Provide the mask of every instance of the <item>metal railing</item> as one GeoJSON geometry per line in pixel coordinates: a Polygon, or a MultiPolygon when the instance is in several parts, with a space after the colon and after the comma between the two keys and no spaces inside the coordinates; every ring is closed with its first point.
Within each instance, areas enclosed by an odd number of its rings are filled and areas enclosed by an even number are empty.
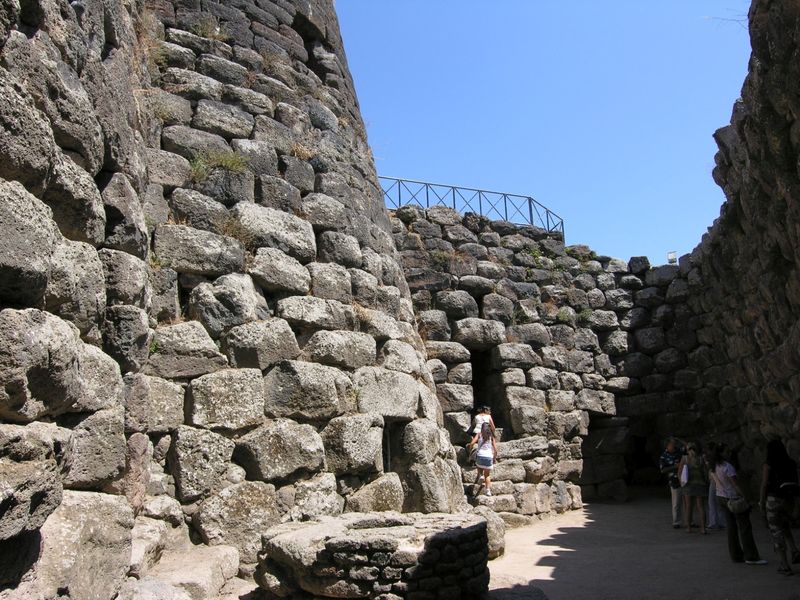
{"type": "Polygon", "coordinates": [[[467,212],[473,212],[492,220],[503,220],[540,227],[550,233],[559,232],[564,236],[564,223],[562,218],[531,197],[527,196],[469,188],[391,177],[379,176],[386,207],[392,210],[411,203],[425,209],[435,205],[448,206],[463,214],[467,212]]]}

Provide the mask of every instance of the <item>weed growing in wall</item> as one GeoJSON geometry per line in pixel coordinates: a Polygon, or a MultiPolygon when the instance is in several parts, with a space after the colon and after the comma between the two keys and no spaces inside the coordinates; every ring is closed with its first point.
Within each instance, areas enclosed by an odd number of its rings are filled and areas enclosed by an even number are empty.
{"type": "Polygon", "coordinates": [[[557,323],[566,324],[572,324],[574,316],[572,311],[565,307],[559,309],[556,315],[555,319],[557,323]]]}
{"type": "Polygon", "coordinates": [[[453,253],[448,251],[435,249],[429,253],[431,267],[438,271],[446,271],[449,267],[451,258],[453,257],[453,253]]]}
{"type": "Polygon", "coordinates": [[[201,37],[218,41],[225,42],[231,39],[230,35],[214,16],[210,15],[205,15],[196,21],[191,27],[192,33],[201,37]]]}
{"type": "Polygon", "coordinates": [[[246,169],[248,165],[248,158],[241,154],[230,151],[208,151],[197,156],[190,161],[192,181],[196,183],[204,181],[210,175],[213,170],[218,168],[227,170],[233,173],[243,173],[246,169]]]}
{"type": "Polygon", "coordinates": [[[290,153],[290,155],[304,161],[308,161],[315,155],[314,151],[301,143],[295,142],[292,146],[290,153]]]}
{"type": "Polygon", "coordinates": [[[223,235],[234,239],[240,242],[247,251],[252,252],[256,249],[256,241],[251,231],[244,227],[240,221],[234,217],[230,217],[221,224],[219,233],[223,235]]]}

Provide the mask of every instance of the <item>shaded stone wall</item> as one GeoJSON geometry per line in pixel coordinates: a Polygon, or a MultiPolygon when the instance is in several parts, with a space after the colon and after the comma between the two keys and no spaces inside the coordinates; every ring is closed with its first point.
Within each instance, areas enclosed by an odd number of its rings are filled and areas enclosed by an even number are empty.
{"type": "Polygon", "coordinates": [[[740,99],[734,104],[731,124],[715,132],[718,149],[714,178],[727,195],[719,216],[695,250],[681,261],[691,290],[688,300],[693,313],[680,321],[695,332],[701,345],[695,353],[691,409],[701,416],[692,432],[710,433],[731,444],[746,472],[758,478],[766,440],[780,436],[795,459],[800,458],[798,396],[800,281],[798,274],[798,145],[798,41],[799,8],[794,2],[755,0],[750,8],[749,23],[752,53],[740,99]]]}

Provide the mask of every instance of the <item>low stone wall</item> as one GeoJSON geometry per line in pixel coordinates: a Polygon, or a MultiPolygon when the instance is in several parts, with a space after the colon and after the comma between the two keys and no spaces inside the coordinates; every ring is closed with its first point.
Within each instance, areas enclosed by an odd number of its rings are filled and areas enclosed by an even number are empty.
{"type": "Polygon", "coordinates": [[[472,515],[430,514],[366,513],[308,523],[292,523],[274,527],[263,534],[263,546],[256,578],[268,598],[310,598],[315,597],[400,599],[419,600],[479,598],[487,591],[489,579],[487,525],[483,518],[472,515]]]}

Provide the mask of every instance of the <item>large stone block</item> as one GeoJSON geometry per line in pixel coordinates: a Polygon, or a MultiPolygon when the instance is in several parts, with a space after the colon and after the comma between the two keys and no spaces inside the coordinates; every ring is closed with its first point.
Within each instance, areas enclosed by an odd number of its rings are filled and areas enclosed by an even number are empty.
{"type": "MultiPolygon", "coordinates": [[[[104,248],[97,253],[102,264],[102,272],[105,278],[105,293],[109,305],[131,305],[146,310],[150,310],[151,298],[151,289],[147,265],[144,261],[126,252],[104,248]]],[[[71,261],[79,261],[83,266],[85,262],[75,257],[71,261]]]]}
{"type": "Polygon", "coordinates": [[[427,341],[425,344],[428,359],[438,359],[446,363],[457,363],[468,362],[470,359],[470,351],[460,343],[443,341],[427,341]]]}
{"type": "Polygon", "coordinates": [[[235,219],[244,236],[248,238],[248,245],[252,247],[269,247],[276,248],[304,263],[314,260],[316,253],[316,242],[311,224],[307,221],[285,212],[249,203],[239,203],[230,212],[235,219]]]}
{"type": "Polygon", "coordinates": [[[324,467],[325,455],[322,437],[309,425],[302,425],[288,419],[278,419],[266,423],[236,440],[235,460],[244,467],[249,478],[263,481],[282,480],[299,472],[313,473],[324,467]]]}
{"type": "Polygon", "coordinates": [[[345,509],[346,512],[402,511],[404,499],[403,488],[399,476],[395,473],[386,473],[361,488],[351,495],[347,497],[345,509]]]}
{"type": "Polygon", "coordinates": [[[159,262],[164,266],[169,267],[180,273],[185,273],[210,276],[218,276],[242,270],[244,259],[244,249],[239,241],[227,236],[223,236],[181,225],[158,225],[155,233],[154,252],[159,262]]]}
{"type": "Polygon", "coordinates": [[[433,462],[425,464],[413,464],[405,476],[404,481],[405,498],[404,505],[404,512],[456,512],[463,509],[466,504],[462,486],[460,469],[455,462],[436,457],[433,462]]]}
{"type": "Polygon", "coordinates": [[[510,458],[530,458],[538,456],[543,456],[547,451],[548,445],[547,438],[540,436],[533,436],[516,440],[512,440],[507,442],[500,442],[497,444],[498,450],[498,459],[502,460],[510,458]]]}
{"type": "Polygon", "coordinates": [[[123,251],[143,259],[147,256],[149,240],[142,205],[136,192],[127,176],[122,173],[115,173],[102,192],[102,197],[106,215],[106,238],[104,243],[105,247],[123,251]]]}
{"type": "Polygon", "coordinates": [[[311,263],[306,266],[311,276],[311,294],[316,297],[334,300],[347,304],[352,303],[352,286],[350,274],[344,266],[333,263],[311,263]]]}
{"type": "Polygon", "coordinates": [[[436,307],[445,312],[450,319],[462,319],[470,317],[477,317],[479,313],[477,302],[467,291],[441,291],[436,293],[436,307]]]}
{"type": "Polygon", "coordinates": [[[501,323],[497,321],[491,321],[475,318],[466,318],[455,322],[454,326],[453,337],[454,341],[463,345],[467,348],[477,350],[486,350],[498,345],[506,342],[506,335],[505,326],[501,323]]]}
{"type": "Polygon", "coordinates": [[[514,342],[527,344],[537,349],[547,346],[551,343],[551,339],[549,331],[547,327],[540,323],[526,323],[528,324],[516,325],[508,328],[508,340],[514,342]]]}
{"type": "Polygon", "coordinates": [[[543,436],[547,434],[547,411],[540,407],[536,406],[520,406],[510,410],[510,418],[512,430],[518,435],[528,435],[543,436]]]}
{"type": "Polygon", "coordinates": [[[294,296],[278,300],[276,314],[290,323],[300,328],[309,329],[354,330],[357,322],[353,308],[338,301],[321,299],[311,296],[294,296]]]}
{"type": "Polygon", "coordinates": [[[271,292],[288,292],[303,295],[310,291],[311,277],[307,269],[297,260],[277,248],[259,248],[248,270],[253,279],[265,290],[271,292]]]}
{"type": "Polygon", "coordinates": [[[269,309],[263,295],[256,289],[250,276],[241,274],[230,274],[218,278],[212,284],[204,282],[199,284],[192,290],[189,300],[188,312],[191,317],[200,321],[212,337],[216,339],[228,329],[237,325],[270,317],[269,309]]]}
{"type": "Polygon", "coordinates": [[[132,534],[132,542],[129,575],[140,579],[144,577],[149,569],[158,561],[166,545],[167,531],[167,525],[162,521],[140,516],[135,519],[132,534]]]}
{"type": "Polygon", "coordinates": [[[590,389],[583,389],[576,395],[576,408],[599,414],[616,415],[616,409],[615,398],[613,394],[608,392],[590,389]]]}
{"type": "Polygon", "coordinates": [[[71,459],[63,477],[64,486],[73,489],[100,489],[103,485],[113,481],[121,476],[125,467],[126,443],[124,432],[124,410],[122,406],[101,410],[87,416],[70,417],[63,423],[73,429],[69,441],[69,454],[71,459]]]}
{"type": "Polygon", "coordinates": [[[415,419],[406,425],[403,430],[402,437],[402,443],[403,455],[415,463],[431,463],[440,451],[440,437],[439,430],[435,422],[427,419],[415,419]]]}
{"type": "Polygon", "coordinates": [[[462,385],[447,383],[437,385],[437,393],[442,409],[445,413],[452,412],[471,411],[474,407],[473,387],[469,385],[462,385]]]}
{"type": "Polygon", "coordinates": [[[213,545],[231,545],[238,549],[241,563],[252,564],[257,561],[257,554],[261,548],[261,534],[270,527],[281,522],[274,485],[256,481],[246,481],[226,488],[204,500],[192,520],[192,524],[198,531],[206,544],[213,545]]]}
{"type": "Polygon", "coordinates": [[[82,397],[83,389],[80,374],[80,359],[82,343],[77,339],[77,331],[64,321],[48,313],[33,309],[21,310],[6,309],[0,312],[0,417],[11,422],[26,422],[48,415],[57,415],[66,411],[82,397]]]}
{"type": "Polygon", "coordinates": [[[384,344],[381,350],[381,366],[388,369],[410,374],[419,374],[421,369],[421,362],[417,351],[414,347],[407,343],[399,340],[388,340],[384,344]]]}
{"type": "Polygon", "coordinates": [[[50,208],[33,196],[19,183],[0,180],[0,228],[4,232],[0,247],[0,298],[5,305],[29,306],[41,304],[47,287],[52,256],[61,240],[61,236],[53,220],[50,208]]]}
{"type": "Polygon", "coordinates": [[[528,343],[505,343],[497,346],[492,349],[491,354],[492,367],[496,370],[512,368],[520,368],[524,369],[534,367],[541,362],[528,343]]]}
{"type": "Polygon", "coordinates": [[[264,399],[262,375],[260,369],[244,368],[222,370],[202,376],[191,381],[189,388],[190,399],[188,417],[191,425],[208,429],[223,429],[236,430],[260,423],[264,415],[264,399]]]}
{"type": "Polygon", "coordinates": [[[232,328],[221,338],[221,345],[233,368],[255,368],[265,370],[281,360],[297,358],[300,352],[295,336],[287,322],[279,318],[256,321],[232,328]]]}
{"type": "Polygon", "coordinates": [[[187,503],[206,497],[221,488],[235,446],[234,442],[211,431],[196,429],[186,426],[181,426],[173,434],[173,438],[168,457],[168,466],[175,479],[177,496],[181,502],[187,503]]]}
{"type": "Polygon", "coordinates": [[[366,413],[375,413],[391,420],[410,420],[415,418],[419,402],[419,393],[416,380],[407,374],[376,367],[362,367],[356,371],[353,379],[359,412],[366,413]]]}
{"type": "Polygon", "coordinates": [[[321,433],[324,445],[328,469],[337,474],[350,473],[357,473],[381,470],[382,464],[383,418],[379,415],[369,414],[347,415],[332,419],[321,433]]]}
{"type": "MultiPolygon", "coordinates": [[[[91,245],[81,242],[70,242],[66,240],[55,248],[50,260],[50,271],[44,300],[46,309],[75,325],[83,335],[89,334],[93,337],[97,336],[106,302],[107,292],[103,266],[97,252],[91,245]]],[[[140,260],[129,254],[120,253],[134,261],[140,260]]],[[[116,288],[111,286],[112,297],[116,288]]]]}
{"type": "Polygon", "coordinates": [[[322,473],[312,478],[298,482],[294,485],[295,501],[289,512],[293,520],[317,520],[321,517],[328,516],[337,516],[341,514],[344,507],[344,500],[337,492],[337,484],[335,476],[331,473],[322,473]]]}
{"type": "Polygon", "coordinates": [[[0,112],[0,144],[3,148],[4,159],[0,165],[0,178],[10,181],[19,181],[18,187],[30,189],[33,194],[40,196],[50,181],[52,165],[56,160],[57,150],[49,123],[43,114],[37,110],[34,99],[26,90],[24,84],[4,69],[0,78],[0,94],[4,99],[0,112]]]}
{"type": "Polygon", "coordinates": [[[56,508],[62,500],[62,486],[52,440],[47,439],[37,433],[35,426],[1,425],[0,430],[0,486],[5,498],[5,508],[0,517],[0,540],[4,541],[24,533],[38,530],[56,508]]]}
{"type": "Polygon", "coordinates": [[[120,371],[119,364],[97,347],[87,344],[79,346],[80,354],[80,369],[83,391],[79,398],[72,405],[69,411],[78,413],[91,412],[124,404],[124,385],[120,371]]]}
{"type": "Polygon", "coordinates": [[[69,590],[69,598],[112,600],[125,580],[130,564],[132,532],[134,524],[133,512],[124,497],[92,492],[65,491],[61,504],[42,526],[40,551],[36,560],[14,592],[13,598],[58,598],[63,590],[69,590]]]}
{"type": "Polygon", "coordinates": [[[188,379],[228,367],[228,363],[224,355],[220,353],[216,346],[200,323],[196,321],[187,322],[158,328],[155,332],[152,350],[147,363],[143,369],[143,373],[171,379],[188,379]]]}
{"type": "Polygon", "coordinates": [[[295,419],[315,421],[332,418],[345,412],[352,396],[350,379],[341,371],[335,368],[307,362],[286,360],[277,364],[264,376],[265,408],[266,414],[273,417],[286,417],[295,419]]]}
{"type": "Polygon", "coordinates": [[[250,114],[232,105],[210,100],[200,100],[197,105],[192,123],[192,127],[222,136],[227,139],[238,138],[248,138],[253,129],[254,119],[250,114]]]}
{"type": "Polygon", "coordinates": [[[304,351],[310,360],[321,363],[349,369],[356,369],[363,366],[372,365],[376,358],[376,343],[373,337],[365,333],[346,331],[318,331],[312,335],[304,347],[304,351]]]}
{"type": "Polygon", "coordinates": [[[108,307],[105,312],[105,319],[103,325],[103,350],[118,362],[122,371],[138,371],[148,359],[150,344],[152,337],[147,313],[138,307],[126,305],[108,307]]]}

